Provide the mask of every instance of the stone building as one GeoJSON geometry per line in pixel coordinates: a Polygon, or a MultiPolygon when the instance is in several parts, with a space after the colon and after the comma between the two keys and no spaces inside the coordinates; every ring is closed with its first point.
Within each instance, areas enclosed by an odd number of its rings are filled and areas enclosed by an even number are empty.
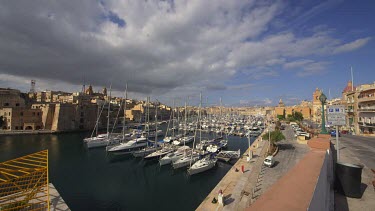
{"type": "Polygon", "coordinates": [[[321,112],[322,107],[319,98],[322,93],[322,91],[317,88],[316,89],[313,94],[312,105],[312,121],[316,122],[317,123],[321,123],[321,112]]]}
{"type": "Polygon", "coordinates": [[[34,109],[18,107],[15,107],[11,108],[4,108],[0,109],[0,116],[2,116],[3,122],[2,126],[0,127],[4,130],[36,130],[43,129],[42,116],[42,111],[39,109],[34,109]]]}
{"type": "Polygon", "coordinates": [[[7,89],[1,88],[0,89],[0,110],[1,108],[18,107],[25,107],[25,99],[21,97],[21,93],[19,90],[6,88],[7,89]]]}
{"type": "Polygon", "coordinates": [[[304,119],[310,119],[312,118],[312,114],[311,107],[310,103],[306,101],[302,101],[300,105],[289,106],[285,106],[281,98],[277,107],[275,107],[275,117],[278,117],[279,115],[287,117],[289,116],[287,115],[291,115],[295,112],[300,112],[303,116],[304,119]]]}
{"type": "Polygon", "coordinates": [[[358,101],[358,119],[357,130],[359,134],[375,136],[375,82],[372,84],[365,84],[361,85],[356,89],[358,101]]]}
{"type": "Polygon", "coordinates": [[[358,95],[356,92],[356,88],[352,83],[352,81],[348,81],[347,85],[342,92],[342,97],[341,104],[345,106],[346,114],[346,125],[341,129],[343,129],[356,133],[355,125],[357,125],[357,108],[358,102],[357,104],[358,95]]]}

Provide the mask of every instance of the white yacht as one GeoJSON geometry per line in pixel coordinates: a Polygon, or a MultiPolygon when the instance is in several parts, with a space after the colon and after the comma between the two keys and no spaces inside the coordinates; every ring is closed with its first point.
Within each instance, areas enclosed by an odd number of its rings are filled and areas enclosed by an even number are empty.
{"type": "Polygon", "coordinates": [[[180,145],[188,144],[189,143],[193,142],[194,138],[194,136],[186,136],[182,137],[178,139],[173,141],[173,144],[177,146],[180,145]]]}
{"type": "Polygon", "coordinates": [[[169,143],[175,141],[173,140],[178,140],[181,136],[182,135],[177,135],[175,136],[171,136],[165,137],[163,141],[166,143],[169,143]]]}
{"type": "Polygon", "coordinates": [[[212,168],[216,165],[217,160],[218,159],[214,158],[207,157],[200,160],[199,160],[192,165],[188,170],[188,174],[191,175],[192,175],[206,171],[212,168]]]}
{"type": "Polygon", "coordinates": [[[216,144],[211,144],[206,147],[206,151],[212,153],[217,153],[220,149],[220,147],[216,144]]]}
{"type": "Polygon", "coordinates": [[[189,149],[191,151],[189,146],[183,146],[179,148],[178,147],[177,151],[169,153],[159,160],[160,166],[169,164],[176,161],[177,160],[181,158],[185,155],[186,155],[190,154],[188,152],[189,149]]]}
{"type": "Polygon", "coordinates": [[[130,154],[133,152],[146,147],[148,143],[148,141],[146,138],[142,137],[141,138],[137,138],[129,141],[125,143],[120,143],[120,144],[109,149],[106,151],[115,155],[126,154],[130,154]]]}
{"type": "Polygon", "coordinates": [[[138,157],[144,157],[152,153],[161,149],[161,147],[159,146],[155,146],[157,147],[147,147],[133,152],[132,155],[137,158],[138,157]]]}
{"type": "Polygon", "coordinates": [[[172,163],[173,168],[176,169],[188,166],[191,164],[189,163],[193,163],[199,159],[199,154],[197,152],[193,151],[193,155],[187,155],[179,159],[172,163]]]}
{"type": "Polygon", "coordinates": [[[148,155],[144,157],[144,159],[149,160],[151,160],[157,158],[159,159],[160,158],[167,154],[172,152],[176,150],[175,149],[171,147],[167,146],[168,147],[163,147],[163,148],[148,155]]]}
{"type": "Polygon", "coordinates": [[[109,141],[108,134],[99,134],[98,136],[89,138],[85,138],[84,141],[87,147],[87,148],[91,148],[104,147],[108,145],[109,141]]]}

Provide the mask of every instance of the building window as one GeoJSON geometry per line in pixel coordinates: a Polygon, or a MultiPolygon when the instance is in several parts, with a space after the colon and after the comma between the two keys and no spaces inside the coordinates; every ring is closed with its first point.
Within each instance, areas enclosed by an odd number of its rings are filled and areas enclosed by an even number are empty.
{"type": "Polygon", "coordinates": [[[16,103],[16,107],[20,106],[20,104],[18,103],[16,103]]]}
{"type": "Polygon", "coordinates": [[[20,116],[23,116],[23,112],[20,112],[20,116]]]}
{"type": "Polygon", "coordinates": [[[32,112],[32,115],[35,116],[35,112],[32,112]]]}
{"type": "Polygon", "coordinates": [[[9,103],[4,103],[4,106],[9,106],[9,103]]]}
{"type": "Polygon", "coordinates": [[[37,116],[41,115],[39,114],[41,113],[37,112],[37,116]]]}

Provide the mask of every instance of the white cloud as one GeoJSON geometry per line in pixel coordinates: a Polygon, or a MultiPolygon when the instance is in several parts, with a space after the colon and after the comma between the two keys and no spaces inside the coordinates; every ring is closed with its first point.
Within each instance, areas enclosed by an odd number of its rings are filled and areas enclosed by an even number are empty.
{"type": "Polygon", "coordinates": [[[303,77],[313,75],[322,74],[325,72],[327,65],[331,64],[328,62],[322,61],[324,62],[319,62],[312,60],[302,59],[304,60],[298,60],[286,63],[283,66],[284,69],[298,69],[297,76],[303,77]]]}
{"type": "Polygon", "coordinates": [[[266,76],[277,76],[281,73],[273,67],[278,66],[289,68],[305,65],[303,70],[299,75],[322,73],[328,62],[311,60],[309,56],[321,56],[353,50],[366,44],[370,38],[359,39],[353,42],[345,43],[327,33],[316,31],[309,35],[297,36],[291,31],[272,32],[270,26],[279,16],[288,12],[283,2],[279,1],[207,1],[194,0],[176,1],[138,1],[112,0],[101,3],[96,1],[65,1],[53,2],[46,0],[39,4],[28,1],[1,1],[0,6],[1,10],[0,17],[0,73],[28,78],[36,78],[40,81],[49,81],[50,89],[66,89],[67,85],[79,90],[84,76],[88,82],[98,87],[108,86],[112,83],[115,90],[122,92],[125,86],[125,82],[129,82],[129,90],[140,95],[170,96],[187,95],[205,88],[218,89],[236,89],[252,87],[247,84],[235,86],[221,85],[216,87],[210,84],[223,84],[240,73],[256,79],[266,76]],[[126,23],[124,27],[120,27],[103,16],[113,12],[126,23]]]}
{"type": "Polygon", "coordinates": [[[369,42],[371,38],[369,37],[365,38],[358,39],[349,43],[341,45],[334,49],[333,52],[334,54],[346,52],[352,51],[357,49],[363,46],[369,42]]]}

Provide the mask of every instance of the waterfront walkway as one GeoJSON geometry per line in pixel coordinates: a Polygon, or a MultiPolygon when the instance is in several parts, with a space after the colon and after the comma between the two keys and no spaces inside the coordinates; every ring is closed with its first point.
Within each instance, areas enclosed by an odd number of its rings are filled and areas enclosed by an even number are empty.
{"type": "Polygon", "coordinates": [[[70,209],[67,205],[63,199],[60,195],[59,193],[52,183],[49,184],[50,203],[50,210],[53,211],[70,211],[70,209]]]}
{"type": "Polygon", "coordinates": [[[251,200],[259,195],[256,191],[256,187],[258,176],[262,170],[262,166],[265,154],[268,147],[268,141],[262,141],[260,135],[252,144],[248,150],[237,162],[204,200],[197,209],[198,210],[206,211],[219,210],[243,210],[251,204],[251,200]],[[218,199],[218,194],[221,189],[224,197],[224,207],[218,203],[212,203],[213,198],[218,199]],[[250,149],[253,153],[253,157],[248,163],[247,158],[250,149]],[[244,172],[242,172],[242,166],[244,166],[244,172]]]}

